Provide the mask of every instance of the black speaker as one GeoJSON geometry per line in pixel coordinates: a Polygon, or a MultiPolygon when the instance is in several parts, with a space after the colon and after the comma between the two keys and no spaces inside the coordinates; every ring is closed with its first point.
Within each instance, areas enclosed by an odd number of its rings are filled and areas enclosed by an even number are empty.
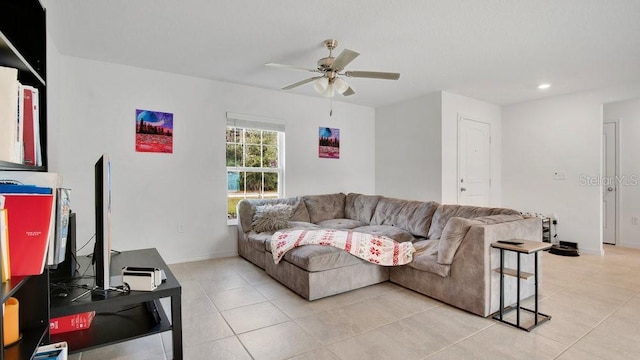
{"type": "Polygon", "coordinates": [[[65,255],[65,260],[62,262],[54,269],[49,269],[50,282],[65,280],[74,277],[76,274],[77,265],[76,252],[76,213],[70,212],[69,218],[67,240],[65,255]]]}

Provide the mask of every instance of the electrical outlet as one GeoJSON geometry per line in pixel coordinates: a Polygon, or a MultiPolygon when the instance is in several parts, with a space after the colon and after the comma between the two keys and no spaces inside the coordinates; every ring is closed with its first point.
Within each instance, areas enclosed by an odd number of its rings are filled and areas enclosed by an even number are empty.
{"type": "Polygon", "coordinates": [[[183,233],[184,231],[184,224],[180,223],[178,223],[177,226],[177,232],[179,233],[183,233]]]}
{"type": "Polygon", "coordinates": [[[555,171],[553,175],[553,180],[566,180],[566,172],[562,171],[555,171]]]}
{"type": "Polygon", "coordinates": [[[633,226],[634,225],[638,225],[639,223],[639,217],[637,216],[633,216],[631,220],[633,226]]]}

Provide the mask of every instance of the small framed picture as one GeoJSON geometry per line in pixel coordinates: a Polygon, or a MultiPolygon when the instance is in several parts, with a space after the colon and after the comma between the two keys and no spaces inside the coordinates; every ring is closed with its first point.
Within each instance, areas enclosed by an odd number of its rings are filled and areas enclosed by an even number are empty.
{"type": "Polygon", "coordinates": [[[136,109],[136,152],[173,153],[173,114],[157,111],[136,109]]]}
{"type": "Polygon", "coordinates": [[[336,128],[320,127],[319,130],[319,157],[323,158],[340,159],[340,130],[336,128]]]}

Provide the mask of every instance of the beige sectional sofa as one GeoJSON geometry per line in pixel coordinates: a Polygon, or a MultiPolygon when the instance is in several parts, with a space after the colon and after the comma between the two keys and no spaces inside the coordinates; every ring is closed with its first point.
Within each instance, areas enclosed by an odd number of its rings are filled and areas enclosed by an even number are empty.
{"type": "MultiPolygon", "coordinates": [[[[516,238],[537,241],[542,239],[540,218],[522,218],[519,212],[511,209],[439,204],[435,202],[412,201],[372,195],[338,193],[267,200],[243,200],[238,205],[238,254],[265,270],[268,274],[305,298],[312,300],[386,281],[392,282],[473,313],[485,317],[499,310],[499,274],[494,270],[499,267],[499,252],[489,246],[496,241],[516,238]],[[337,248],[319,245],[305,245],[289,251],[279,263],[275,265],[271,251],[270,240],[274,231],[282,228],[301,229],[337,229],[384,235],[400,242],[411,241],[416,249],[412,262],[404,266],[386,267],[372,264],[337,248]]],[[[516,303],[515,279],[506,277],[505,305],[516,303]]],[[[534,289],[533,279],[521,282],[521,298],[532,296],[534,289]]],[[[522,270],[533,272],[533,258],[522,257],[522,270]]],[[[515,266],[515,254],[506,253],[506,266],[515,266]]]]}

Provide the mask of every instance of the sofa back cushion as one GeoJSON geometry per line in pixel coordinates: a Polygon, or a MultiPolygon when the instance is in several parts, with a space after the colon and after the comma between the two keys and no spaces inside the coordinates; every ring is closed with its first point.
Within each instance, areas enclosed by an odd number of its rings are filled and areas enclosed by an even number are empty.
{"type": "Polygon", "coordinates": [[[371,220],[371,225],[387,225],[396,226],[408,231],[418,237],[427,237],[433,214],[438,206],[436,202],[427,202],[404,200],[385,197],[381,197],[378,202],[375,211],[371,220]]]}
{"type": "Polygon", "coordinates": [[[437,261],[440,264],[447,265],[451,264],[457,250],[470,228],[475,225],[493,224],[519,220],[524,219],[520,214],[506,215],[502,215],[496,215],[472,218],[453,217],[449,219],[442,233],[439,243],[439,247],[437,261]]]}
{"type": "Polygon", "coordinates": [[[373,195],[366,195],[355,193],[350,193],[346,195],[345,204],[345,217],[349,219],[356,220],[364,223],[369,224],[372,218],[378,202],[381,196],[373,195]]]}
{"type": "Polygon", "coordinates": [[[309,222],[310,218],[304,201],[298,197],[289,197],[291,198],[269,199],[245,199],[239,202],[237,206],[237,215],[239,224],[244,232],[248,232],[253,230],[252,222],[253,222],[257,206],[283,204],[294,206],[290,220],[295,221],[309,222]]]}
{"type": "Polygon", "coordinates": [[[314,223],[318,223],[325,220],[332,219],[345,218],[345,205],[346,195],[343,193],[335,193],[337,194],[313,195],[308,195],[303,197],[303,199],[309,214],[310,222],[314,223]]]}
{"type": "Polygon", "coordinates": [[[465,205],[440,205],[434,213],[430,228],[428,232],[428,239],[440,239],[445,226],[450,219],[454,217],[468,218],[474,218],[493,215],[522,215],[517,211],[512,209],[471,206],[465,205]]]}

